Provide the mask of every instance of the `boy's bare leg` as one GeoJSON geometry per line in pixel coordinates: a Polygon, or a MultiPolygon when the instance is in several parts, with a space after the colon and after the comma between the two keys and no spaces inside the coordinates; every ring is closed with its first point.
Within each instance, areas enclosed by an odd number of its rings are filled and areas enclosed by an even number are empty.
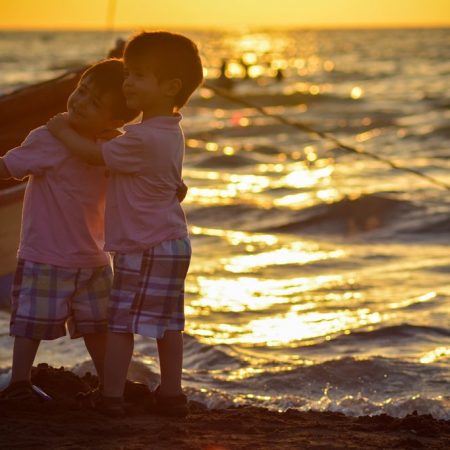
{"type": "Polygon", "coordinates": [[[128,370],[132,357],[134,346],[134,335],[131,333],[118,333],[108,332],[106,351],[104,366],[104,383],[103,394],[108,397],[119,397],[123,396],[124,389],[128,370]]]}
{"type": "Polygon", "coordinates": [[[107,339],[107,333],[94,333],[83,336],[86,347],[90,355],[95,367],[97,373],[98,379],[100,384],[103,384],[104,378],[104,363],[106,351],[107,339]]]}
{"type": "Polygon", "coordinates": [[[30,380],[31,376],[31,369],[41,340],[37,340],[24,337],[16,336],[14,340],[12,367],[11,384],[18,381],[30,380]]]}
{"type": "Polygon", "coordinates": [[[162,396],[174,396],[182,394],[181,380],[182,376],[183,350],[183,337],[181,331],[175,331],[167,330],[162,338],[157,340],[159,358],[161,375],[161,382],[159,392],[162,396]]]}

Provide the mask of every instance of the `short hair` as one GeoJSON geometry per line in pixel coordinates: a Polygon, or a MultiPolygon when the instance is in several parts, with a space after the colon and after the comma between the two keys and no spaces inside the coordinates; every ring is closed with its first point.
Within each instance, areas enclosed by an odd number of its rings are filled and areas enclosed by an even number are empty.
{"type": "Polygon", "coordinates": [[[149,62],[156,77],[160,82],[166,80],[179,78],[182,84],[181,88],[175,98],[175,102],[174,106],[179,109],[185,105],[189,98],[195,90],[203,81],[203,69],[197,46],[193,41],[182,35],[174,33],[162,31],[157,31],[153,32],[142,32],[132,37],[128,42],[125,48],[124,55],[125,63],[142,62],[149,62]]]}
{"type": "Polygon", "coordinates": [[[112,118],[123,120],[127,122],[135,118],[140,112],[132,109],[127,106],[126,99],[123,93],[122,87],[125,77],[123,61],[119,59],[112,58],[103,60],[89,67],[82,75],[80,81],[90,76],[95,87],[101,95],[108,93],[112,94],[113,103],[112,104],[112,118]]]}

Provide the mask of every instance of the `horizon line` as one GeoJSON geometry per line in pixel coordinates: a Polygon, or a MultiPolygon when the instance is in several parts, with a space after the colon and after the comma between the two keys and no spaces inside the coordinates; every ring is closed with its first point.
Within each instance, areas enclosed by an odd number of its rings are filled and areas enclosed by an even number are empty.
{"type": "Polygon", "coordinates": [[[450,23],[443,23],[433,24],[425,23],[405,24],[400,23],[396,24],[310,24],[288,25],[284,26],[278,25],[237,26],[233,27],[227,26],[204,26],[175,24],[173,25],[150,25],[120,26],[112,28],[104,27],[81,27],[71,26],[67,27],[49,26],[0,26],[0,32],[43,31],[51,32],[56,31],[60,32],[65,31],[87,31],[110,32],[132,31],[150,29],[176,29],[198,31],[225,31],[229,30],[235,32],[244,30],[249,31],[276,31],[281,30],[285,31],[294,30],[339,30],[402,29],[441,29],[450,28],[450,23]]]}

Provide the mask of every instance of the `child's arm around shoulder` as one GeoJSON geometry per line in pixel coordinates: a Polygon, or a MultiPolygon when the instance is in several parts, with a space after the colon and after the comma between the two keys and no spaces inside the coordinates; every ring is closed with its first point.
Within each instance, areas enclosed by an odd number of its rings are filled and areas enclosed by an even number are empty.
{"type": "Polygon", "coordinates": [[[101,145],[81,135],[71,128],[66,118],[67,114],[65,113],[59,113],[47,122],[47,127],[51,134],[61,141],[70,152],[74,154],[87,163],[94,165],[104,165],[105,163],[103,157],[101,145]]]}

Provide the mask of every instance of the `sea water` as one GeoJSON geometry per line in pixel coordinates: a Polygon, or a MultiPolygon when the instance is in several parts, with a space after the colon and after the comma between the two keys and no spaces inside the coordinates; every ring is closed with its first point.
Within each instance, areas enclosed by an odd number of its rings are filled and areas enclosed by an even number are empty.
{"type": "MultiPolygon", "coordinates": [[[[190,190],[183,204],[188,217],[194,252],[186,288],[186,327],[183,383],[190,397],[215,407],[249,403],[280,410],[291,408],[341,411],[353,415],[386,413],[399,416],[416,411],[450,419],[450,192],[431,181],[392,167],[381,160],[343,150],[336,143],[279,122],[274,114],[331,135],[348,145],[450,185],[450,46],[450,29],[391,30],[316,30],[217,32],[187,31],[200,46],[207,83],[217,86],[223,61],[232,80],[229,95],[265,108],[265,113],[213,94],[206,86],[198,91],[183,112],[187,146],[183,176],[190,190]],[[279,69],[283,76],[274,78],[279,69]]],[[[66,70],[102,58],[118,36],[126,38],[129,33],[59,32],[0,32],[0,92],[7,93],[19,87],[59,75],[66,70]]],[[[62,339],[42,344],[37,359],[81,373],[93,369],[81,342],[62,339]]],[[[130,377],[155,384],[158,370],[155,342],[137,337],[130,377]]],[[[0,311],[0,386],[8,382],[12,341],[8,334],[8,311],[0,311]]]]}

